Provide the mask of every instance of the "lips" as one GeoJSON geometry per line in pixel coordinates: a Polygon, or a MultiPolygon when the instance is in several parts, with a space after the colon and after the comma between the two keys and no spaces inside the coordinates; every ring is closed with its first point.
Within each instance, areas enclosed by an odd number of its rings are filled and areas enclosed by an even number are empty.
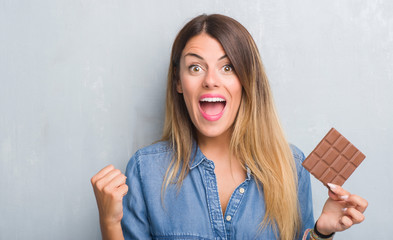
{"type": "Polygon", "coordinates": [[[226,104],[226,100],[222,95],[212,94],[205,94],[200,97],[199,102],[199,108],[202,115],[206,120],[211,121],[215,121],[219,120],[222,116],[223,115],[226,104]]]}

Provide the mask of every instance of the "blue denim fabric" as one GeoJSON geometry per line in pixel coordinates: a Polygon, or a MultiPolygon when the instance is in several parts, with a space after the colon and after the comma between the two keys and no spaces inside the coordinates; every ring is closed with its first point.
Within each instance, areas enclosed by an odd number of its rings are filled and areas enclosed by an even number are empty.
{"type": "MultiPolygon", "coordinates": [[[[125,239],[237,239],[276,239],[271,226],[260,229],[260,224],[265,214],[264,197],[262,193],[258,191],[256,183],[249,169],[246,180],[236,188],[231,197],[224,216],[221,210],[213,161],[207,159],[195,144],[195,158],[190,161],[190,170],[179,191],[173,184],[169,186],[162,200],[161,195],[161,189],[165,173],[172,156],[172,150],[166,142],[159,142],[136,152],[129,162],[126,171],[127,181],[129,191],[123,200],[123,211],[122,228],[125,239]]],[[[300,209],[303,224],[299,238],[300,240],[306,228],[312,228],[314,223],[309,173],[300,165],[305,156],[298,148],[291,146],[297,167],[300,209]]]]}

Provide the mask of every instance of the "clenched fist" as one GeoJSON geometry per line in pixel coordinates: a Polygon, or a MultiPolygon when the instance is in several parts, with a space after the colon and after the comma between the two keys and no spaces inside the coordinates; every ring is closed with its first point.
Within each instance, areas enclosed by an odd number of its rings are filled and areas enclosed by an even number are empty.
{"type": "Polygon", "coordinates": [[[108,165],[91,178],[91,182],[93,187],[96,199],[99,212],[101,231],[102,231],[103,239],[115,239],[113,234],[110,234],[110,232],[114,232],[119,233],[117,235],[121,235],[121,238],[115,238],[118,239],[122,239],[121,228],[121,220],[123,216],[123,210],[122,201],[123,197],[128,191],[128,186],[125,184],[126,180],[126,176],[119,171],[121,170],[115,169],[113,165],[108,165]]]}

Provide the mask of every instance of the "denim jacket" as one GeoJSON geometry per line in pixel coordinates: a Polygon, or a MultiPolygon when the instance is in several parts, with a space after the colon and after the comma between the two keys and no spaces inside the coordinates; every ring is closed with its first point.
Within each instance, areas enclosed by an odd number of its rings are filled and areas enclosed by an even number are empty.
{"type": "MultiPolygon", "coordinates": [[[[127,166],[126,173],[127,178],[126,182],[129,187],[129,191],[123,199],[123,211],[122,228],[125,239],[229,239],[276,239],[271,225],[267,225],[264,229],[259,228],[265,214],[265,206],[262,186],[259,192],[252,174],[248,168],[246,180],[235,189],[228,203],[224,217],[220,203],[213,161],[206,158],[195,144],[196,152],[189,165],[190,170],[179,191],[174,184],[169,185],[162,198],[161,191],[164,176],[172,157],[172,150],[167,142],[160,142],[145,148],[138,150],[130,160],[127,166]]],[[[296,163],[298,178],[298,194],[302,224],[302,228],[298,238],[300,240],[305,229],[313,227],[314,223],[309,173],[300,165],[305,156],[297,147],[291,146],[296,163]]]]}

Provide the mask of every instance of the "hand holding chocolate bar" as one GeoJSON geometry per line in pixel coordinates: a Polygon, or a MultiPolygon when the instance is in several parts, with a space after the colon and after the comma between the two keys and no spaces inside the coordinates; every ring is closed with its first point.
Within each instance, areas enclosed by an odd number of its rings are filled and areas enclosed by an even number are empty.
{"type": "Polygon", "coordinates": [[[316,227],[321,234],[328,235],[332,233],[343,231],[349,228],[355,224],[361,223],[365,218],[363,214],[366,209],[368,205],[367,201],[359,196],[351,193],[339,186],[334,184],[328,183],[329,189],[329,197],[325,203],[321,214],[316,223],[316,227]]]}
{"type": "Polygon", "coordinates": [[[336,130],[333,127],[304,161],[302,165],[314,176],[329,188],[328,194],[329,196],[325,204],[321,214],[316,223],[316,228],[322,235],[329,235],[335,232],[343,231],[355,224],[361,223],[365,218],[363,214],[368,205],[366,200],[356,195],[350,193],[341,187],[363,160],[366,156],[336,130]]]}

